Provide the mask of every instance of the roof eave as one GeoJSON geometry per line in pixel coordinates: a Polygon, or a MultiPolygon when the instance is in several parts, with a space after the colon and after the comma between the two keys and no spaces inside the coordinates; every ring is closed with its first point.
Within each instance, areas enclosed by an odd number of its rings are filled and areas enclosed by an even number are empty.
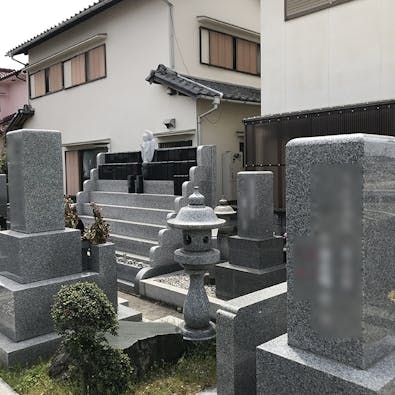
{"type": "Polygon", "coordinates": [[[53,27],[42,33],[30,40],[8,51],[6,55],[10,57],[21,54],[27,55],[29,50],[33,48],[63,32],[68,30],[82,22],[117,4],[124,0],[104,0],[84,10],[67,20],[53,27]]]}

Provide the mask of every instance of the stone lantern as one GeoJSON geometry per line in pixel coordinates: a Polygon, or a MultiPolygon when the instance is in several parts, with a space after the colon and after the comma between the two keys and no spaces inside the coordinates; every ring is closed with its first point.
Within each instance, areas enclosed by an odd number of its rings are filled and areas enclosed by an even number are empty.
{"type": "Polygon", "coordinates": [[[220,252],[211,247],[211,230],[222,226],[225,221],[217,218],[212,208],[205,205],[205,199],[203,195],[199,193],[197,186],[194,193],[189,196],[189,202],[188,206],[181,208],[176,217],[172,218],[167,221],[170,227],[181,229],[183,234],[183,248],[175,250],[175,261],[183,266],[186,272],[190,277],[190,283],[188,293],[184,303],[184,322],[181,329],[185,340],[208,340],[215,337],[215,325],[210,321],[209,310],[209,301],[204,286],[204,275],[214,264],[219,262],[220,258],[220,252]]]}
{"type": "Polygon", "coordinates": [[[236,234],[236,211],[229,205],[227,200],[223,197],[219,202],[219,205],[214,208],[214,211],[218,218],[225,220],[225,224],[218,230],[217,241],[217,247],[219,248],[221,256],[221,261],[229,261],[229,252],[228,237],[236,234]]]}

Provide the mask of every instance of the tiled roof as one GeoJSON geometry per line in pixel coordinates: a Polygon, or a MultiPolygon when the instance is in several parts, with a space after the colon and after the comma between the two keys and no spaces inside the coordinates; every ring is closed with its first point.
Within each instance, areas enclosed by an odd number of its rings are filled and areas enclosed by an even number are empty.
{"type": "Polygon", "coordinates": [[[24,53],[27,54],[28,50],[57,35],[71,28],[79,23],[88,19],[105,10],[122,1],[123,0],[98,0],[88,7],[77,13],[69,18],[50,28],[46,30],[40,34],[10,50],[7,53],[8,56],[12,56],[24,53]]]}
{"type": "Polygon", "coordinates": [[[0,80],[7,78],[7,77],[15,72],[15,70],[6,68],[0,68],[0,80]]]}
{"type": "Polygon", "coordinates": [[[148,77],[145,79],[150,83],[157,83],[167,87],[187,96],[194,97],[213,97],[222,95],[223,99],[240,101],[243,102],[249,102],[260,103],[261,99],[261,93],[260,89],[215,81],[208,80],[182,75],[160,64],[156,70],[152,70],[148,77]]]}

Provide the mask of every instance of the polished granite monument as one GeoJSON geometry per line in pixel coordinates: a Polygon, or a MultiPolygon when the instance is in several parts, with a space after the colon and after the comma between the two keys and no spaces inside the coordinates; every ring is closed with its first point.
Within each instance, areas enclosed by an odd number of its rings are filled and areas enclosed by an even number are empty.
{"type": "Polygon", "coordinates": [[[273,172],[250,171],[248,172],[239,172],[237,176],[238,190],[238,208],[237,215],[238,235],[229,237],[228,241],[229,247],[229,262],[221,263],[215,266],[216,290],[216,296],[222,299],[232,299],[285,281],[285,268],[283,251],[284,241],[282,237],[274,237],[273,232],[273,218],[274,214],[273,197],[273,172]]]}
{"type": "Polygon", "coordinates": [[[257,347],[257,392],[268,394],[395,394],[395,304],[389,296],[395,287],[395,146],[395,137],[358,134],[296,139],[287,144],[287,221],[288,333],[257,347]]]}
{"type": "Polygon", "coordinates": [[[36,359],[50,354],[56,346],[58,340],[50,314],[53,297],[62,286],[78,281],[100,281],[100,272],[82,272],[80,230],[65,229],[64,224],[62,155],[61,133],[52,131],[18,130],[7,134],[9,194],[11,217],[10,230],[0,232],[0,364],[7,366],[30,363],[36,359]]]}

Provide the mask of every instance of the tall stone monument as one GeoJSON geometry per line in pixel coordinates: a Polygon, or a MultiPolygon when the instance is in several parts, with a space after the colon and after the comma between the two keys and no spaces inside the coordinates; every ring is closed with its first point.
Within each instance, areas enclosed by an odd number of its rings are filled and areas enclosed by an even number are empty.
{"type": "Polygon", "coordinates": [[[257,347],[257,371],[258,393],[273,394],[395,394],[395,304],[389,296],[395,287],[395,137],[354,134],[296,139],[287,144],[287,224],[288,242],[287,265],[288,287],[288,333],[257,347]]]}
{"type": "Polygon", "coordinates": [[[273,237],[273,217],[274,213],[273,198],[273,172],[254,171],[252,172],[239,172],[237,177],[238,189],[238,213],[237,217],[238,227],[238,235],[229,237],[229,262],[218,264],[215,269],[216,285],[216,296],[223,299],[230,299],[274,285],[285,281],[285,267],[283,255],[284,240],[280,237],[273,237]]]}
{"type": "Polygon", "coordinates": [[[92,272],[82,272],[80,230],[65,229],[64,222],[62,156],[61,145],[61,133],[52,131],[20,130],[7,133],[8,152],[9,194],[11,217],[10,230],[0,232],[0,364],[8,366],[28,363],[53,351],[57,341],[50,313],[53,297],[60,287],[78,281],[97,281],[100,273],[92,272]]]}

